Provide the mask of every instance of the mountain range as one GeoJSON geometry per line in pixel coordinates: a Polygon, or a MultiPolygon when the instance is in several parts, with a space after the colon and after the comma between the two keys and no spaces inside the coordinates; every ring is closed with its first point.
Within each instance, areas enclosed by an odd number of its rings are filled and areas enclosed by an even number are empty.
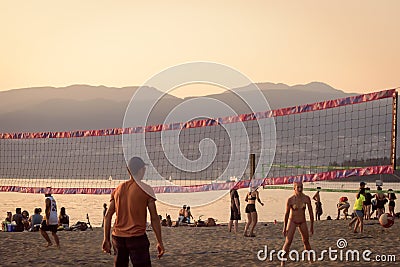
{"type": "MultiPolygon", "coordinates": [[[[73,85],[59,88],[51,87],[41,87],[17,89],[0,92],[0,132],[27,132],[50,131],[65,131],[116,128],[122,127],[125,112],[134,93],[139,87],[126,87],[120,88],[101,86],[79,85],[73,85]]],[[[272,109],[287,107],[356,95],[352,93],[347,93],[320,82],[312,82],[307,84],[290,86],[282,83],[257,83],[258,88],[262,91],[272,109]]],[[[150,114],[149,124],[158,124],[163,123],[166,116],[179,104],[192,98],[183,99],[163,93],[155,88],[144,88],[145,93],[141,103],[148,104],[161,97],[160,101],[155,105],[155,111],[150,114]]],[[[219,100],[234,108],[240,114],[249,112],[248,108],[231,90],[218,94],[208,95],[207,97],[219,100]]],[[[253,93],[249,86],[239,88],[232,89],[254,99],[253,93]]],[[[206,107],[213,112],[218,113],[218,107],[206,107]]],[[[195,108],[204,108],[200,106],[195,108]]]]}

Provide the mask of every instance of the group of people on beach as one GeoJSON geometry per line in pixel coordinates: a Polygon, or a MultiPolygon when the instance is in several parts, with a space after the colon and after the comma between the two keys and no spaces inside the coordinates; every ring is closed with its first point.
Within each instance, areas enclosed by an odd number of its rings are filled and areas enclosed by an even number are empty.
{"type": "MultiPolygon", "coordinates": [[[[301,182],[294,183],[294,194],[287,199],[282,233],[285,238],[285,242],[282,249],[288,254],[294,235],[295,231],[298,228],[301,234],[305,249],[309,250],[311,247],[309,240],[310,233],[313,234],[314,230],[314,219],[312,206],[310,197],[309,197],[303,193],[303,185],[301,182]],[[308,229],[305,212],[307,207],[308,208],[310,220],[310,232],[308,229]]],[[[251,185],[249,191],[246,195],[245,200],[247,203],[245,210],[247,216],[247,220],[243,235],[246,237],[255,237],[254,229],[258,221],[258,216],[256,208],[256,201],[260,203],[263,206],[264,205],[259,196],[258,187],[252,187],[251,185]]],[[[236,189],[231,189],[230,191],[231,207],[230,205],[231,213],[228,228],[230,233],[232,230],[232,225],[234,228],[234,232],[237,233],[238,227],[238,222],[241,218],[240,209],[240,202],[238,193],[236,189]]]]}
{"type": "MultiPolygon", "coordinates": [[[[9,231],[9,225],[11,226],[13,232],[20,232],[27,231],[32,232],[39,231],[43,220],[43,216],[41,214],[43,210],[39,207],[34,209],[34,213],[29,217],[29,211],[25,210],[21,212],[22,208],[17,208],[14,216],[11,211],[7,212],[6,217],[2,224],[2,231],[9,231]]],[[[58,219],[58,230],[63,229],[69,229],[69,217],[66,213],[65,207],[62,207],[59,214],[58,219]]]]}
{"type": "MultiPolygon", "coordinates": [[[[297,227],[299,230],[306,250],[310,250],[311,246],[308,237],[314,233],[314,215],[310,197],[303,193],[303,184],[300,182],[294,182],[294,194],[287,200],[284,220],[284,224],[282,232],[285,237],[285,242],[282,249],[288,253],[297,227]],[[306,219],[306,210],[308,207],[310,222],[310,229],[308,230],[306,219]]],[[[359,191],[356,195],[355,202],[353,208],[352,220],[349,224],[350,228],[355,222],[354,233],[357,233],[358,227],[363,233],[363,219],[371,219],[372,214],[376,211],[376,220],[386,211],[385,204],[389,202],[389,212],[394,218],[396,214],[394,211],[396,196],[393,190],[389,189],[386,195],[383,191],[381,187],[377,186],[377,192],[374,196],[370,192],[370,188],[365,188],[366,183],[361,181],[359,191]]],[[[247,215],[247,220],[244,231],[244,237],[255,237],[254,230],[258,220],[257,212],[255,205],[257,201],[262,205],[257,188],[250,187],[245,199],[247,203],[245,211],[247,215]]],[[[230,233],[234,227],[234,232],[237,234],[238,220],[241,220],[239,195],[236,189],[231,189],[230,194],[231,204],[230,208],[231,212],[228,228],[230,233]]],[[[317,186],[317,191],[312,198],[315,202],[316,209],[315,214],[315,219],[320,220],[322,213],[322,205],[320,193],[321,188],[317,186]]],[[[337,206],[338,214],[336,219],[340,219],[340,212],[343,211],[346,220],[350,204],[347,197],[341,197],[337,206]]]]}
{"type": "Polygon", "coordinates": [[[12,216],[12,212],[8,212],[6,217],[2,224],[2,230],[5,231],[19,232],[28,231],[32,232],[39,231],[43,237],[47,242],[46,247],[50,246],[53,244],[48,235],[47,231],[51,232],[57,247],[61,246],[59,245],[59,239],[57,235],[57,231],[67,229],[69,228],[69,217],[66,213],[65,207],[62,207],[58,216],[57,211],[57,205],[55,200],[50,193],[45,193],[45,214],[41,216],[42,210],[40,207],[34,209],[34,214],[29,217],[29,212],[25,210],[21,212],[21,208],[16,208],[16,213],[12,216]]]}
{"type": "Polygon", "coordinates": [[[381,186],[377,186],[377,192],[375,195],[371,195],[370,188],[366,187],[366,183],[361,181],[360,186],[358,194],[357,192],[355,203],[353,209],[354,210],[353,217],[349,224],[350,229],[355,222],[353,232],[357,233],[359,228],[361,234],[363,231],[364,220],[370,220],[374,212],[376,212],[376,216],[373,218],[379,220],[380,216],[386,212],[386,203],[389,203],[389,212],[394,218],[396,217],[395,210],[395,201],[397,198],[393,190],[391,189],[388,190],[387,194],[384,193],[381,186]]]}

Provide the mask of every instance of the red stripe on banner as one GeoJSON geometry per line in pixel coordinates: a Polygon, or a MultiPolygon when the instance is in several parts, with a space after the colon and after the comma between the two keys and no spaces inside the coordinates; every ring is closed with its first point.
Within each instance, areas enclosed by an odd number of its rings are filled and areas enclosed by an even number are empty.
{"type": "MultiPolygon", "coordinates": [[[[185,193],[200,192],[220,190],[229,190],[232,188],[238,189],[250,187],[250,181],[252,186],[278,185],[287,184],[291,184],[295,182],[310,182],[334,180],[352,177],[355,176],[364,176],[378,174],[394,174],[393,166],[389,165],[387,166],[376,166],[344,170],[338,170],[313,174],[306,174],[302,175],[260,179],[244,180],[237,182],[217,183],[189,186],[165,186],[153,187],[153,189],[156,194],[167,193],[185,193]]],[[[115,188],[51,188],[51,192],[54,194],[110,194],[115,188]]],[[[48,187],[32,187],[10,186],[0,186],[0,192],[11,192],[30,193],[43,194],[49,191],[48,187]]]]}
{"type": "Polygon", "coordinates": [[[120,128],[96,130],[77,131],[65,132],[49,132],[27,133],[0,133],[0,139],[27,139],[50,138],[93,137],[106,136],[150,132],[155,132],[169,130],[180,130],[224,124],[255,120],[259,119],[290,115],[319,110],[334,108],[354,104],[358,104],[381,99],[392,97],[396,91],[395,89],[391,89],[383,91],[360,95],[344,98],[291,107],[274,110],[260,112],[226,117],[215,119],[209,119],[199,120],[183,123],[175,123],[163,125],[143,126],[128,128],[120,128]]]}

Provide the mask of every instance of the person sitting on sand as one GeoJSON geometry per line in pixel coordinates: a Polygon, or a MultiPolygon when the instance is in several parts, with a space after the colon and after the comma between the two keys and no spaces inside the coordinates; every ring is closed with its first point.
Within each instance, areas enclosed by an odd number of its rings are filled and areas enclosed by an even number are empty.
{"type": "MultiPolygon", "coordinates": [[[[353,232],[356,233],[357,233],[357,229],[359,225],[360,229],[360,233],[364,232],[363,231],[363,221],[364,213],[363,204],[365,200],[365,188],[361,188],[359,192],[358,192],[356,196],[356,200],[353,207],[354,213],[355,213],[357,222],[356,223],[353,232]]],[[[350,228],[352,225],[353,219],[349,224],[350,228]]]]}
{"type": "Polygon", "coordinates": [[[30,225],[29,229],[31,229],[28,231],[38,231],[40,227],[41,223],[43,219],[43,216],[40,214],[42,210],[40,209],[42,208],[36,208],[34,209],[34,213],[29,219],[30,225]]]}
{"type": "Polygon", "coordinates": [[[16,208],[16,214],[13,215],[12,220],[13,221],[15,221],[16,225],[14,231],[17,232],[23,232],[24,230],[23,217],[21,212],[21,208],[16,208]]]}
{"type": "Polygon", "coordinates": [[[23,210],[25,211],[22,211],[23,222],[24,226],[24,230],[28,231],[30,229],[29,216],[29,212],[27,210],[23,210]]]}
{"type": "Polygon", "coordinates": [[[394,218],[395,216],[395,210],[394,212],[395,206],[395,201],[397,198],[393,190],[391,189],[389,189],[388,192],[389,206],[388,204],[389,208],[389,212],[394,218]]]}
{"type": "Polygon", "coordinates": [[[69,230],[69,217],[66,213],[66,211],[65,207],[63,207],[60,209],[60,213],[58,219],[58,225],[63,227],[65,230],[69,230]]]}
{"type": "Polygon", "coordinates": [[[245,211],[247,215],[247,222],[245,226],[244,232],[244,236],[247,237],[255,237],[254,230],[258,220],[258,215],[256,209],[256,200],[263,206],[264,206],[259,197],[259,192],[257,191],[258,187],[252,187],[250,186],[248,194],[246,196],[245,201],[249,203],[246,206],[245,211]],[[250,227],[250,232],[248,235],[248,230],[250,227]]]}
{"type": "Polygon", "coordinates": [[[190,224],[191,222],[190,218],[191,219],[194,219],[191,213],[190,206],[187,206],[186,210],[185,211],[185,218],[186,222],[190,224]]]}
{"type": "MultiPolygon", "coordinates": [[[[296,228],[298,228],[302,237],[303,242],[305,250],[311,250],[311,246],[309,242],[309,233],[306,220],[305,212],[307,207],[309,212],[310,222],[310,230],[311,236],[314,232],[314,220],[312,206],[310,197],[303,193],[303,186],[302,182],[294,182],[294,195],[288,198],[286,205],[286,209],[285,213],[284,224],[282,233],[286,238],[284,245],[282,249],[285,253],[284,258],[288,259],[288,254],[295,232],[296,228]]],[[[286,263],[282,260],[281,264],[282,266],[286,263]]]]}
{"type": "Polygon", "coordinates": [[[323,214],[322,205],[320,197],[320,187],[317,187],[317,191],[313,197],[314,202],[315,200],[316,210],[315,215],[316,220],[320,220],[321,215],[323,214]]]}
{"type": "Polygon", "coordinates": [[[178,223],[186,222],[185,221],[185,217],[186,205],[183,205],[182,209],[179,210],[178,217],[178,223]]]}
{"type": "Polygon", "coordinates": [[[7,212],[7,215],[5,219],[5,222],[11,223],[12,221],[12,212],[8,211],[10,212],[7,212]]]}
{"type": "Polygon", "coordinates": [[[345,217],[344,219],[347,220],[348,212],[348,210],[350,206],[349,202],[347,197],[342,197],[339,199],[339,203],[337,205],[337,209],[338,211],[336,220],[339,220],[340,218],[340,211],[343,210],[343,213],[345,217]]]}
{"type": "Polygon", "coordinates": [[[168,215],[166,217],[167,222],[167,226],[170,227],[172,227],[172,222],[171,217],[172,216],[168,215]]]}

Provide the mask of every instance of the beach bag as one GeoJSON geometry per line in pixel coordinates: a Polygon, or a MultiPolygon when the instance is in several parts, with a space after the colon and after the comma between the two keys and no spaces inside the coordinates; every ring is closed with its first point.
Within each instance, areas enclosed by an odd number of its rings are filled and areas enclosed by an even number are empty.
{"type": "Polygon", "coordinates": [[[88,229],[88,227],[87,223],[78,221],[76,224],[71,226],[70,229],[71,230],[77,231],[81,230],[79,231],[84,231],[88,229]]]}

